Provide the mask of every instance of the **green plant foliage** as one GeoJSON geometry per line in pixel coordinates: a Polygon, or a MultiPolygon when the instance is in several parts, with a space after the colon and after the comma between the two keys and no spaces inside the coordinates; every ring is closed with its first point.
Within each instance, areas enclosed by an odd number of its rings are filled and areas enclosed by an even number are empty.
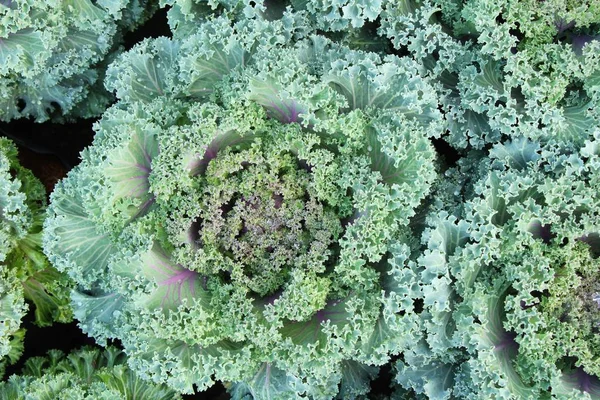
{"type": "Polygon", "coordinates": [[[121,51],[120,44],[124,33],[134,28],[150,16],[157,6],[150,1],[142,0],[119,0],[103,1],[81,0],[2,0],[0,4],[0,120],[7,121],[18,118],[29,117],[41,122],[51,119],[61,121],[65,119],[86,118],[100,115],[114,98],[103,89],[102,82],[106,66],[121,51]]]}
{"type": "Polygon", "coordinates": [[[29,115],[40,121],[58,116],[54,101],[68,118],[103,113],[94,124],[94,142],[81,153],[81,162],[55,188],[43,220],[44,194],[20,189],[35,185],[22,177],[9,149],[0,201],[4,235],[12,253],[2,256],[0,348],[6,360],[16,360],[24,333],[19,324],[27,308],[23,298],[35,303],[38,325],[71,316],[64,289],[69,288],[72,313],[83,332],[101,344],[120,342],[132,374],[188,395],[222,382],[233,399],[512,399],[517,400],[600,399],[600,0],[394,0],[265,0],[57,1],[0,1],[0,120],[29,115]],[[141,22],[157,4],[167,17],[171,36],[144,38],[124,52],[117,48],[123,32],[141,22]],[[392,375],[388,393],[373,393],[371,384],[392,375]],[[44,252],[56,270],[38,252],[41,239],[44,252]],[[117,102],[103,110],[113,93],[117,102]]]}
{"type": "Polygon", "coordinates": [[[398,363],[398,382],[405,387],[435,398],[495,398],[518,399],[561,398],[596,398],[599,392],[600,310],[598,299],[600,266],[598,248],[600,198],[598,194],[600,164],[597,137],[575,154],[563,154],[559,149],[541,150],[539,145],[522,138],[493,148],[490,159],[482,160],[488,169],[474,185],[474,194],[458,218],[443,211],[429,216],[429,227],[422,238],[427,248],[411,271],[421,274],[421,279],[414,283],[420,286],[424,305],[421,320],[425,352],[420,351],[398,363]]]}
{"type": "Polygon", "coordinates": [[[186,393],[207,388],[216,380],[232,383],[230,389],[240,399],[246,392],[258,397],[294,398],[298,396],[351,398],[366,393],[379,367],[408,345],[405,335],[412,335],[414,315],[400,316],[402,276],[395,274],[403,260],[387,260],[392,246],[409,253],[410,221],[436,178],[435,152],[428,138],[440,135],[441,121],[428,81],[417,76],[417,66],[412,59],[355,51],[319,36],[303,36],[304,19],[288,13],[280,20],[271,22],[258,17],[231,24],[224,16],[206,23],[192,36],[147,40],[117,59],[108,70],[107,86],[115,89],[121,100],[97,123],[95,143],[82,154],[83,160],[54,191],[45,230],[45,250],[54,264],[79,283],[72,300],[81,328],[102,343],[111,337],[121,340],[135,372],[186,393]]]}
{"type": "Polygon", "coordinates": [[[157,385],[142,380],[126,366],[126,358],[122,351],[114,347],[110,346],[103,350],[96,348],[86,347],[73,351],[68,355],[58,350],[50,350],[45,357],[34,357],[27,360],[20,375],[13,375],[5,382],[0,383],[0,394],[4,399],[25,400],[49,400],[53,399],[86,400],[129,400],[142,399],[165,400],[180,400],[181,396],[172,390],[163,385],[157,385]]]}
{"type": "Polygon", "coordinates": [[[46,210],[46,193],[44,187],[30,171],[22,167],[18,162],[16,146],[8,139],[0,138],[0,218],[1,222],[0,237],[0,373],[4,371],[5,364],[16,362],[22,353],[24,332],[21,328],[21,321],[29,308],[25,301],[31,302],[34,306],[35,314],[35,323],[40,326],[47,326],[55,322],[71,322],[72,312],[69,302],[69,294],[72,284],[66,274],[60,273],[50,266],[42,251],[42,226],[46,210]]]}

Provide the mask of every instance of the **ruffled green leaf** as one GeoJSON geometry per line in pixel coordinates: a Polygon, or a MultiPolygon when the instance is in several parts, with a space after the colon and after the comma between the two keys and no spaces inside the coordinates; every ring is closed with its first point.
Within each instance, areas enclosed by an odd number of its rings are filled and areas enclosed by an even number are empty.
{"type": "Polygon", "coordinates": [[[174,400],[182,398],[177,393],[163,385],[158,385],[142,380],[126,366],[127,359],[122,352],[114,347],[109,347],[104,350],[89,347],[85,347],[66,355],[58,350],[50,350],[46,357],[34,357],[27,360],[21,374],[11,376],[8,381],[0,383],[0,395],[5,398],[47,400],[59,398],[64,399],[97,399],[106,400],[113,399],[132,400],[142,398],[164,400],[174,400]]]}

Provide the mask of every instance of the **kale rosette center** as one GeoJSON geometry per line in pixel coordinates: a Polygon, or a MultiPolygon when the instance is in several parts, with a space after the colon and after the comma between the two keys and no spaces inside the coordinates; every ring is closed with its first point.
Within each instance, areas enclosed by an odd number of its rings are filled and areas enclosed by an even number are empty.
{"type": "Polygon", "coordinates": [[[196,242],[205,252],[222,254],[223,262],[214,266],[213,273],[217,273],[225,281],[231,281],[238,285],[244,285],[250,290],[262,296],[272,293],[281,287],[287,281],[291,268],[301,268],[320,273],[324,272],[327,261],[333,252],[332,248],[343,230],[335,208],[320,200],[312,185],[311,173],[299,161],[295,155],[285,152],[276,155],[277,149],[268,143],[257,142],[250,148],[240,152],[224,151],[209,163],[205,175],[205,184],[202,189],[200,223],[192,234],[197,237],[196,242]]]}

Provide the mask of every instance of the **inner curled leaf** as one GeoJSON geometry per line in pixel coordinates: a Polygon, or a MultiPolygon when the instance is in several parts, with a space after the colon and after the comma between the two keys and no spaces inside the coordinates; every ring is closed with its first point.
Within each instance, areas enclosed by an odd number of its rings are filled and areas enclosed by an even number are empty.
{"type": "Polygon", "coordinates": [[[197,224],[198,232],[193,234],[197,239],[197,243],[207,252],[218,252],[227,261],[214,267],[212,272],[218,274],[225,281],[231,280],[262,296],[275,292],[287,282],[291,271],[297,267],[322,273],[342,230],[337,210],[318,198],[312,187],[312,175],[304,168],[295,155],[277,150],[272,143],[257,142],[250,148],[238,152],[226,151],[220,152],[209,164],[204,177],[207,183],[203,190],[201,223],[197,224]]]}

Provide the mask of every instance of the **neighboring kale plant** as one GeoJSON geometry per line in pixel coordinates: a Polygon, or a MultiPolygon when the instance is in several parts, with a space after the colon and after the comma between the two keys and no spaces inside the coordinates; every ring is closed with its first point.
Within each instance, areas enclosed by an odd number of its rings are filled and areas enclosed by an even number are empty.
{"type": "Polygon", "coordinates": [[[433,89],[418,74],[418,66],[410,59],[353,51],[319,36],[306,36],[307,26],[304,19],[286,13],[281,20],[270,22],[257,18],[233,23],[222,17],[203,24],[192,35],[184,20],[171,23],[187,33],[146,41],[117,59],[108,70],[107,84],[121,100],[97,123],[94,144],[82,153],[82,162],[55,188],[45,227],[44,250],[55,265],[79,283],[71,301],[81,328],[102,344],[109,338],[121,339],[131,367],[142,376],[187,393],[208,388],[217,380],[227,382],[233,397],[276,398],[352,398],[370,391],[369,381],[390,358],[410,347],[416,316],[405,299],[397,260],[388,261],[390,249],[411,243],[410,221],[436,178],[435,152],[428,137],[441,135],[441,122],[433,89]]]}
{"type": "Polygon", "coordinates": [[[0,120],[6,121],[27,116],[39,122],[97,116],[104,111],[113,98],[101,85],[106,67],[119,49],[123,33],[133,29],[150,16],[156,8],[152,1],[142,0],[93,1],[87,0],[1,0],[0,5],[0,120]]]}
{"type": "Polygon", "coordinates": [[[126,355],[120,350],[110,346],[105,349],[86,347],[73,351],[67,355],[58,350],[50,350],[46,357],[33,357],[27,360],[21,374],[10,376],[7,381],[0,383],[0,397],[4,399],[22,400],[20,399],[37,400],[51,399],[96,400],[178,400],[182,397],[164,385],[156,385],[142,380],[126,366],[126,355]]]}
{"type": "Polygon", "coordinates": [[[453,147],[482,149],[487,145],[499,143],[503,137],[526,137],[545,145],[552,142],[582,144],[600,123],[599,104],[600,63],[599,20],[600,10],[597,2],[544,1],[542,5],[536,1],[448,1],[422,2],[407,0],[388,4],[381,16],[380,33],[389,37],[397,51],[412,54],[438,83],[437,87],[448,126],[448,135],[444,137],[453,147]],[[573,41],[561,40],[553,21],[559,22],[560,18],[577,21],[570,29],[573,41]],[[453,34],[446,23],[451,23],[453,34]]]}
{"type": "Polygon", "coordinates": [[[397,364],[397,381],[406,388],[433,398],[491,399],[597,398],[600,394],[600,310],[598,300],[600,289],[600,194],[600,132],[596,131],[595,138],[586,142],[582,148],[543,148],[538,144],[522,138],[495,146],[481,168],[463,210],[457,213],[451,207],[429,217],[429,228],[422,239],[426,249],[417,262],[407,266],[403,274],[415,276],[410,287],[416,287],[415,296],[425,306],[420,314],[422,338],[397,364]]]}
{"type": "Polygon", "coordinates": [[[46,193],[44,187],[30,171],[20,166],[17,157],[17,150],[14,144],[6,138],[0,138],[0,337],[0,376],[7,363],[14,363],[21,356],[24,331],[21,327],[21,321],[28,309],[25,299],[31,302],[35,305],[35,323],[40,326],[50,325],[53,321],[66,322],[71,321],[72,314],[69,302],[70,287],[68,278],[51,267],[42,252],[41,243],[43,218],[45,217],[46,193]]]}

